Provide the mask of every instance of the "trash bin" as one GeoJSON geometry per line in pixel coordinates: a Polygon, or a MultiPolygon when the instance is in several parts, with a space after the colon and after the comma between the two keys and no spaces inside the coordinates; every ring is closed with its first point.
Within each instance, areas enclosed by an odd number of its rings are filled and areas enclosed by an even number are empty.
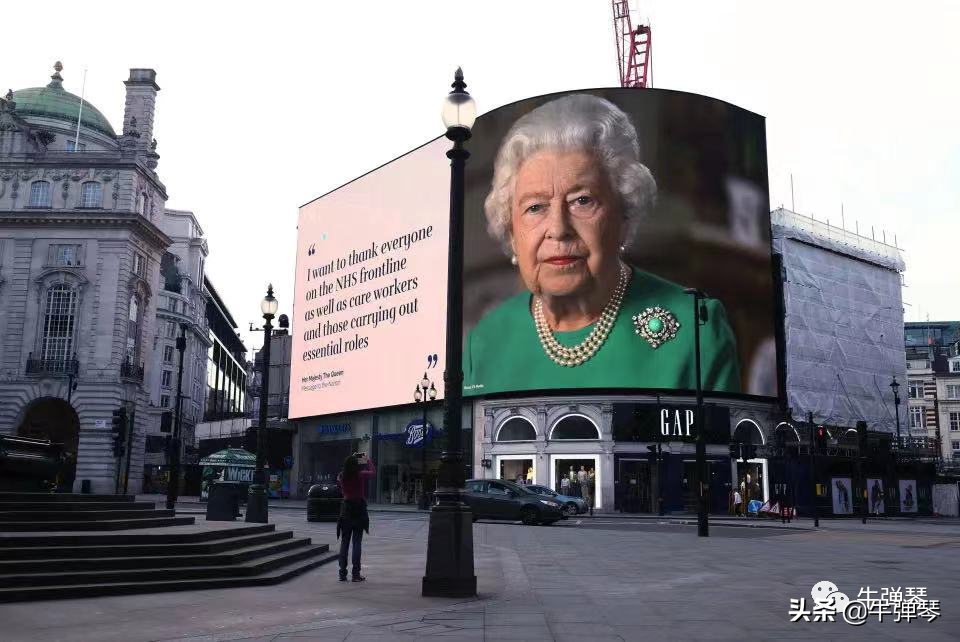
{"type": "Polygon", "coordinates": [[[339,487],[334,483],[325,483],[311,486],[308,491],[307,508],[307,522],[326,521],[334,521],[338,519],[342,496],[339,487]]]}
{"type": "Polygon", "coordinates": [[[239,506],[241,498],[245,492],[247,485],[241,482],[215,482],[210,484],[207,504],[206,519],[210,521],[233,521],[240,516],[239,506]]]}
{"type": "Polygon", "coordinates": [[[87,479],[83,479],[85,480],[81,480],[81,494],[91,494],[92,489],[91,484],[91,480],[87,479]]]}

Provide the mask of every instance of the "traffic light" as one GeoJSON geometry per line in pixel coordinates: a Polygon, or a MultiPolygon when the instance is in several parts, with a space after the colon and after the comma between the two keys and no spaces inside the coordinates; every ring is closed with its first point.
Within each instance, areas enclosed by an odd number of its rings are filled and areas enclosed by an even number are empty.
{"type": "Polygon", "coordinates": [[[729,451],[731,459],[735,460],[739,460],[741,457],[741,442],[733,442],[729,444],[729,451]]]}
{"type": "Polygon", "coordinates": [[[112,412],[113,451],[115,457],[121,457],[125,451],[125,447],[127,428],[127,418],[125,409],[121,407],[112,412]]]}
{"type": "Polygon", "coordinates": [[[824,425],[818,425],[815,430],[815,437],[816,447],[821,449],[826,447],[827,443],[827,431],[824,425]]]}
{"type": "Polygon", "coordinates": [[[867,446],[867,423],[864,421],[857,421],[856,426],[859,452],[862,456],[866,456],[867,446]]]}

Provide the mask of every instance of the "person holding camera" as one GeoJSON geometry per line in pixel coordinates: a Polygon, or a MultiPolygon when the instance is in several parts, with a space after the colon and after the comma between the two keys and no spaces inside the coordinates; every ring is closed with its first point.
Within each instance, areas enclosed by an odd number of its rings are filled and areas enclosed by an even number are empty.
{"type": "Polygon", "coordinates": [[[360,582],[366,580],[361,574],[362,537],[364,532],[369,533],[369,519],[366,500],[366,481],[375,475],[375,468],[373,463],[365,453],[353,453],[345,459],[343,467],[337,479],[342,495],[341,509],[337,524],[337,537],[341,539],[339,555],[339,581],[346,581],[348,556],[352,542],[352,582],[360,582]]]}

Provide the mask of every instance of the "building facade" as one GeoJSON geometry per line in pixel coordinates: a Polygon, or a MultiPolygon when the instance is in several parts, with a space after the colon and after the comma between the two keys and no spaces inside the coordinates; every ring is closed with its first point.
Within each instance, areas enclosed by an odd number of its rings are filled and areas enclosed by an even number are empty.
{"type": "Polygon", "coordinates": [[[131,69],[127,80],[123,122],[120,134],[96,108],[65,90],[59,62],[47,85],[10,92],[0,100],[0,335],[0,432],[50,439],[64,444],[74,466],[62,485],[112,494],[130,469],[127,492],[139,492],[145,436],[154,417],[145,366],[151,363],[159,300],[161,261],[172,240],[161,226],[167,192],[156,170],[159,158],[153,132],[157,91],[156,74],[152,69],[131,69]],[[115,457],[111,427],[112,412],[122,408],[133,421],[127,457],[115,457]]]}
{"type": "Polygon", "coordinates": [[[940,448],[940,456],[946,461],[960,461],[960,322],[910,322],[905,324],[907,376],[908,434],[912,437],[923,437],[936,441],[940,448]]]}

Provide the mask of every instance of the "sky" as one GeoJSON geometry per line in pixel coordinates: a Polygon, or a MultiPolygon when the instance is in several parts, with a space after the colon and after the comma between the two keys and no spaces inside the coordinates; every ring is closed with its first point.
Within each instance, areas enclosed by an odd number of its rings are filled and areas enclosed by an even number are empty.
{"type": "MultiPolygon", "coordinates": [[[[157,170],[168,191],[168,207],[194,211],[211,248],[206,270],[240,326],[248,347],[260,347],[261,336],[247,332],[248,322],[260,322],[259,301],[272,281],[283,313],[291,314],[298,206],[443,133],[439,108],[459,65],[481,113],[522,98],[558,91],[619,85],[610,0],[444,0],[340,2],[44,2],[42,20],[33,7],[21,2],[5,9],[4,42],[0,84],[15,89],[47,84],[55,60],[62,60],[65,89],[79,95],[86,68],[86,97],[121,131],[125,81],[131,67],[154,67],[160,87],[155,127],[160,163],[157,170]]],[[[960,319],[960,271],[954,259],[960,223],[960,84],[955,81],[960,60],[953,38],[960,27],[960,2],[927,0],[923,2],[801,1],[634,0],[630,6],[653,27],[653,86],[699,93],[731,102],[767,117],[770,202],[837,225],[842,207],[847,228],[897,241],[906,261],[904,300],[907,321],[960,319]]]]}

